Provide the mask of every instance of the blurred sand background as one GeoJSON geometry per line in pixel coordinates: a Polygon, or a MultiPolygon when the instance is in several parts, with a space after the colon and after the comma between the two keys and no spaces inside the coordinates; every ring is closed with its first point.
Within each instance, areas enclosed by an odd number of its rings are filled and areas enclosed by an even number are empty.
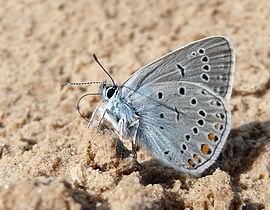
{"type": "MultiPolygon", "coordinates": [[[[244,209],[270,209],[270,41],[270,1],[266,0],[227,1],[187,0],[179,1],[151,0],[147,1],[117,0],[106,1],[82,0],[67,1],[63,0],[48,1],[40,0],[1,0],[0,5],[0,168],[0,209],[32,210],[45,209],[128,209],[244,209]],[[176,172],[163,166],[155,160],[144,150],[138,151],[138,164],[128,156],[128,152],[118,140],[117,136],[109,128],[102,133],[97,133],[93,130],[86,129],[87,123],[76,113],[76,102],[84,93],[97,91],[97,87],[62,87],[64,81],[104,80],[108,79],[88,54],[96,53],[103,64],[120,84],[140,67],[165,54],[188,43],[204,37],[221,34],[232,38],[237,55],[234,87],[230,105],[233,118],[233,128],[226,147],[215,164],[200,178],[192,178],[176,172]]],[[[83,113],[89,116],[99,101],[96,96],[83,101],[83,113]]]]}

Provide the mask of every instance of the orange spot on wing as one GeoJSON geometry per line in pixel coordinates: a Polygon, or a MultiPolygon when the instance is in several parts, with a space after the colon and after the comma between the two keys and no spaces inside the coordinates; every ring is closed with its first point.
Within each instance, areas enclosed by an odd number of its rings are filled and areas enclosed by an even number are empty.
{"type": "Polygon", "coordinates": [[[209,132],[208,139],[211,141],[213,141],[215,137],[214,133],[212,131],[210,134],[209,132]]]}
{"type": "Polygon", "coordinates": [[[215,123],[215,127],[218,131],[220,128],[220,124],[218,122],[216,125],[215,123]]]}
{"type": "Polygon", "coordinates": [[[194,167],[194,163],[193,160],[189,159],[188,162],[188,163],[190,167],[194,167]]]}
{"type": "Polygon", "coordinates": [[[204,154],[208,154],[209,148],[208,144],[202,144],[201,148],[201,152],[204,154]]]}
{"type": "Polygon", "coordinates": [[[194,154],[193,157],[195,161],[198,161],[199,160],[199,156],[196,154],[194,154]]]}

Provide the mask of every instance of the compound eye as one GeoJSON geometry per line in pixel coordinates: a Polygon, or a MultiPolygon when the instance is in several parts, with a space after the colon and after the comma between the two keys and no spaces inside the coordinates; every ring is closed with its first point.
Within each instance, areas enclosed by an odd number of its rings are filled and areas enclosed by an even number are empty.
{"type": "Polygon", "coordinates": [[[107,89],[106,94],[107,98],[109,98],[110,99],[114,94],[116,90],[114,87],[111,87],[107,89]]]}

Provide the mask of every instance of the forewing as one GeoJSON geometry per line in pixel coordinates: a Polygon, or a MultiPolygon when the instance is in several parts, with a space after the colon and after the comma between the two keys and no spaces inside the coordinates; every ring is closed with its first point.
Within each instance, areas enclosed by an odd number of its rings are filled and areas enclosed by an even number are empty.
{"type": "Polygon", "coordinates": [[[189,81],[195,83],[203,84],[214,92],[226,99],[230,98],[232,87],[232,77],[234,68],[235,58],[231,42],[228,38],[220,36],[214,36],[194,42],[182,48],[176,50],[143,67],[129,78],[123,85],[129,88],[123,90],[125,95],[131,94],[135,91],[139,90],[144,85],[170,81],[189,81]]]}
{"type": "Polygon", "coordinates": [[[140,123],[138,133],[139,141],[144,146],[158,159],[167,165],[174,168],[179,171],[194,175],[198,175],[211,165],[217,158],[225,142],[231,127],[230,124],[230,113],[227,107],[226,102],[223,98],[218,96],[211,90],[206,87],[188,82],[168,82],[164,83],[146,85],[126,98],[126,102],[138,112],[140,116],[140,123]]]}

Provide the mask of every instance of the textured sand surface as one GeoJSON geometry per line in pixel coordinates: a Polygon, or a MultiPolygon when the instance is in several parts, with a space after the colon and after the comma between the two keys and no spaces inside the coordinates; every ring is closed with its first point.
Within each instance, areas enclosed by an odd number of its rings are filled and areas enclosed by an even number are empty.
{"type": "MultiPolygon", "coordinates": [[[[0,190],[0,209],[128,209],[258,209],[270,209],[270,26],[270,1],[266,0],[257,1],[249,0],[222,1],[190,0],[176,1],[155,0],[145,1],[105,1],[83,0],[71,1],[13,0],[0,2],[0,190]],[[201,38],[217,34],[229,36],[233,41],[237,55],[237,59],[233,91],[230,106],[233,118],[233,127],[226,146],[216,163],[200,178],[192,178],[165,167],[155,160],[144,150],[138,151],[138,163],[134,161],[113,132],[109,128],[98,134],[94,130],[86,129],[86,122],[76,113],[76,102],[84,93],[97,91],[97,86],[75,88],[62,86],[64,81],[106,80],[106,76],[94,62],[89,58],[89,54],[96,53],[118,83],[122,83],[140,67],[174,49],[201,38]]],[[[89,98],[82,103],[84,114],[89,116],[99,101],[98,97],[89,98]]],[[[124,143],[130,149],[129,142],[124,143]]]]}

